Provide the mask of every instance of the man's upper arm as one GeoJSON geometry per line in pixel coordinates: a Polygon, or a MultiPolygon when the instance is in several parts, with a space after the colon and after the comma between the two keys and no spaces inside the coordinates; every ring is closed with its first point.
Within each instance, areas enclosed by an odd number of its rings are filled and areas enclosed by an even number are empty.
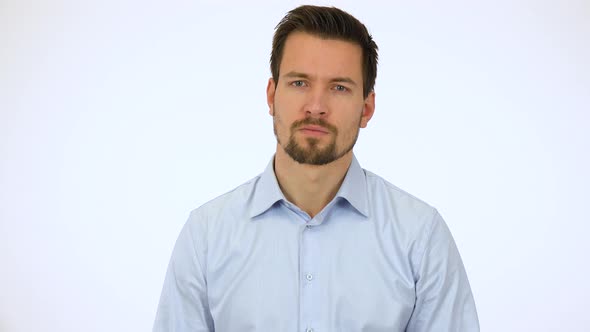
{"type": "Polygon", "coordinates": [[[183,228],[175,244],[166,275],[160,299],[153,330],[155,332],[214,332],[213,320],[210,313],[207,297],[207,285],[205,277],[206,261],[206,243],[207,221],[194,210],[189,219],[183,228]]]}
{"type": "Polygon", "coordinates": [[[464,267],[456,245],[448,228],[441,216],[435,211],[429,233],[424,233],[428,238],[419,266],[419,271],[416,286],[416,305],[406,331],[411,332],[441,331],[450,332],[479,332],[479,326],[477,314],[473,297],[464,267]]]}

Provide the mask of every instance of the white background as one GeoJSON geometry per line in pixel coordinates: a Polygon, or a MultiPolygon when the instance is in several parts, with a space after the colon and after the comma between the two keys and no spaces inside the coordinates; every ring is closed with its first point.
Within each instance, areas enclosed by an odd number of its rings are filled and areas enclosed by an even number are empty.
{"type": "MultiPolygon", "coordinates": [[[[273,28],[287,11],[300,3],[186,1],[40,1],[0,0],[0,331],[147,331],[151,328],[172,246],[191,209],[261,173],[273,154],[275,142],[264,96],[273,28]]],[[[319,2],[341,6],[366,24],[380,47],[376,113],[368,128],[362,131],[355,151],[361,165],[438,208],[450,227],[461,252],[476,300],[482,331],[588,331],[590,324],[589,222],[590,148],[590,1],[372,1],[319,2]]]]}

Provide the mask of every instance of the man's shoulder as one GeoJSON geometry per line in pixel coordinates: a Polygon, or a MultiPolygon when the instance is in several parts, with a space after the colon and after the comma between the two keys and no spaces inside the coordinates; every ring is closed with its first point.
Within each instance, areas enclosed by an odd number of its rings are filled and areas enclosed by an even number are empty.
{"type": "Polygon", "coordinates": [[[434,208],[423,200],[404,190],[393,184],[384,178],[368,170],[363,169],[365,173],[369,189],[376,189],[388,193],[393,199],[402,201],[405,203],[410,203],[418,208],[429,209],[434,208]]]}
{"type": "Polygon", "coordinates": [[[367,188],[373,208],[386,210],[396,216],[399,222],[412,224],[428,222],[434,215],[438,213],[436,209],[425,201],[402,189],[380,176],[370,171],[364,169],[367,183],[367,188]]]}
{"type": "Polygon", "coordinates": [[[245,209],[253,194],[256,184],[262,175],[260,174],[256,176],[225,193],[213,198],[191,211],[191,215],[198,215],[205,216],[231,210],[233,212],[237,212],[241,209],[245,209]]]}

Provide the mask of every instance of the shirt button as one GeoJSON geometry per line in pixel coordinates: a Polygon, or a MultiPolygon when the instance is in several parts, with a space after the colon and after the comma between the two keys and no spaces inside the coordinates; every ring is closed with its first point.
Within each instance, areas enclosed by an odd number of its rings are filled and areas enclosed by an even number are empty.
{"type": "Polygon", "coordinates": [[[313,279],[313,275],[311,274],[307,274],[306,277],[307,280],[310,281],[313,279]]]}
{"type": "Polygon", "coordinates": [[[313,332],[315,331],[311,328],[307,328],[306,331],[307,332],[313,332]]]}

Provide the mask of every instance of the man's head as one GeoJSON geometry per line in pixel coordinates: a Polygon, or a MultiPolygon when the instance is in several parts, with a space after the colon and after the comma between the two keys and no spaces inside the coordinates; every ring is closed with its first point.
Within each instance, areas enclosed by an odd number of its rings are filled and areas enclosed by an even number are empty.
{"type": "Polygon", "coordinates": [[[325,39],[330,39],[348,41],[358,45],[362,51],[363,87],[363,94],[365,98],[373,91],[377,73],[378,48],[365,26],[353,16],[335,7],[325,7],[304,5],[291,10],[279,23],[276,28],[273,40],[270,62],[272,77],[277,84],[280,76],[280,66],[287,37],[293,32],[304,32],[325,39]]]}
{"type": "Polygon", "coordinates": [[[290,11],[276,28],[271,59],[271,69],[273,77],[269,81],[267,89],[267,100],[273,120],[274,129],[278,144],[293,159],[301,164],[324,165],[336,160],[351,152],[358,136],[359,128],[366,126],[374,111],[374,95],[373,88],[376,75],[377,47],[364,26],[356,18],[336,8],[303,6],[290,11]]]}

